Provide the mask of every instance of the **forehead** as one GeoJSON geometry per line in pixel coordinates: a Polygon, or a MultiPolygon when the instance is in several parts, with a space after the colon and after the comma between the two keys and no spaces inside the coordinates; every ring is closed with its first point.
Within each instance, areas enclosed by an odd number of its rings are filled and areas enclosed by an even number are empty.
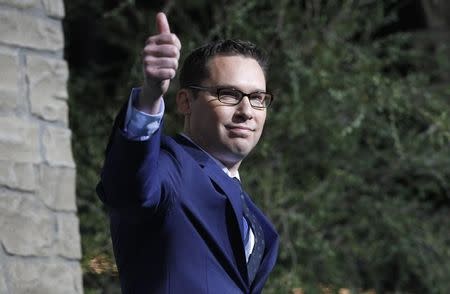
{"type": "Polygon", "coordinates": [[[239,55],[228,56],[220,55],[216,55],[209,60],[207,64],[207,68],[209,76],[206,82],[210,83],[210,86],[216,86],[220,85],[227,86],[234,86],[240,88],[254,90],[252,89],[265,90],[266,83],[264,71],[257,61],[254,58],[246,57],[239,55]]]}

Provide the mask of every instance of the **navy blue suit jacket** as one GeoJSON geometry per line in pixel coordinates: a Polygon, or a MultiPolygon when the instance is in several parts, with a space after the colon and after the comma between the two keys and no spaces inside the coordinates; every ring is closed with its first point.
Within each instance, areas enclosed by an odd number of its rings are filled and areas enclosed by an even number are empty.
{"type": "Polygon", "coordinates": [[[131,141],[126,139],[122,131],[118,126],[123,125],[124,109],[121,113],[115,123],[108,147],[100,182],[96,189],[100,199],[109,207],[111,235],[123,293],[260,293],[275,263],[278,250],[278,236],[270,222],[247,196],[246,201],[249,208],[255,215],[263,228],[266,247],[261,265],[253,282],[249,284],[243,242],[242,207],[239,184],[225,174],[214,160],[187,140],[181,136],[171,138],[161,134],[162,127],[147,141],[131,141]]]}

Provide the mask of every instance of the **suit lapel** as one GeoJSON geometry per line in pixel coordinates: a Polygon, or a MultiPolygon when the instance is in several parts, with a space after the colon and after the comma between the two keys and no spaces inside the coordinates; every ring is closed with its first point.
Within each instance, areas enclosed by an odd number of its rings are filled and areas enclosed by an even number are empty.
{"type": "MultiPolygon", "coordinates": [[[[174,138],[181,146],[182,144],[184,150],[194,158],[207,176],[215,183],[216,190],[227,198],[231,205],[234,219],[231,223],[233,232],[239,232],[237,238],[234,238],[232,248],[235,260],[239,270],[241,280],[244,276],[243,284],[247,287],[248,279],[243,240],[244,236],[242,221],[243,214],[240,196],[240,187],[233,179],[226,175],[216,162],[207,154],[183,136],[178,135],[174,138]],[[239,246],[236,246],[235,242],[239,242],[239,246]]],[[[215,230],[211,228],[210,233],[215,240],[221,240],[221,236],[214,237],[215,230]]],[[[208,214],[208,209],[206,206],[203,212],[198,212],[202,214],[208,214]]],[[[222,242],[215,242],[224,250],[222,242]]],[[[215,214],[208,217],[217,217],[215,214]]],[[[200,206],[205,204],[199,203],[200,206]]]]}

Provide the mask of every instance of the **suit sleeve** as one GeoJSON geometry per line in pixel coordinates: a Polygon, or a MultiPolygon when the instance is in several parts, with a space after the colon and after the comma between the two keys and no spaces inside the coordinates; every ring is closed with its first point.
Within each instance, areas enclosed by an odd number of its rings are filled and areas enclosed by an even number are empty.
{"type": "Polygon", "coordinates": [[[163,123],[159,127],[148,140],[142,141],[130,140],[127,136],[123,129],[126,114],[128,107],[127,102],[120,111],[114,123],[113,129],[106,149],[104,165],[101,174],[100,182],[97,186],[97,193],[102,201],[109,207],[121,209],[140,207],[156,208],[162,200],[161,189],[161,176],[158,172],[158,160],[160,156],[160,151],[163,123]]]}
{"type": "Polygon", "coordinates": [[[160,96],[160,108],[158,114],[149,114],[139,111],[136,107],[141,89],[139,88],[133,88],[130,96],[127,108],[124,126],[124,130],[126,134],[127,138],[136,141],[141,141],[148,140],[153,134],[160,126],[165,109],[164,100],[160,96]]]}

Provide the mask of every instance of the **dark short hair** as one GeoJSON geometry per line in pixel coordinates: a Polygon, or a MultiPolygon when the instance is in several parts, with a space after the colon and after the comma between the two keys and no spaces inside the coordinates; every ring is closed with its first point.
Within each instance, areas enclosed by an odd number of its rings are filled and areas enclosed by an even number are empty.
{"type": "Polygon", "coordinates": [[[208,62],[212,57],[219,56],[241,56],[255,59],[261,67],[265,76],[268,65],[268,59],[266,53],[251,42],[247,41],[229,39],[227,40],[221,40],[208,43],[194,50],[187,56],[181,69],[179,79],[181,88],[185,88],[191,85],[198,85],[210,76],[207,67],[208,62]]]}

